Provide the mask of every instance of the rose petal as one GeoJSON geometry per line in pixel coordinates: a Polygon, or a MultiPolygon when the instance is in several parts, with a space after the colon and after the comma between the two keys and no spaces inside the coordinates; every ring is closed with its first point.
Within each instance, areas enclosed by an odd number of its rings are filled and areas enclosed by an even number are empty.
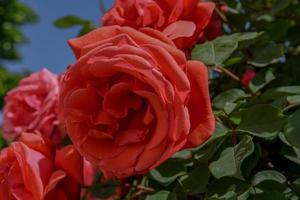
{"type": "Polygon", "coordinates": [[[189,106],[189,110],[191,122],[191,132],[189,136],[188,141],[184,148],[195,147],[203,143],[213,132],[215,127],[215,123],[214,116],[212,112],[209,94],[208,85],[208,73],[205,65],[199,62],[195,61],[188,61],[188,76],[190,80],[191,84],[191,93],[188,108],[189,106]]]}
{"type": "Polygon", "coordinates": [[[82,183],[83,183],[83,159],[76,149],[71,145],[69,145],[60,150],[57,150],[56,153],[55,162],[57,166],[61,168],[76,180],[77,182],[82,183]]]}
{"type": "Polygon", "coordinates": [[[184,21],[180,20],[173,23],[166,27],[163,31],[163,33],[171,39],[173,40],[178,38],[185,37],[190,37],[195,33],[196,27],[195,23],[191,21],[184,21]]]}
{"type": "Polygon", "coordinates": [[[64,173],[62,170],[58,170],[54,172],[51,176],[48,183],[45,187],[44,197],[45,197],[49,194],[48,193],[52,191],[62,179],[66,177],[65,171],[64,173]]]}

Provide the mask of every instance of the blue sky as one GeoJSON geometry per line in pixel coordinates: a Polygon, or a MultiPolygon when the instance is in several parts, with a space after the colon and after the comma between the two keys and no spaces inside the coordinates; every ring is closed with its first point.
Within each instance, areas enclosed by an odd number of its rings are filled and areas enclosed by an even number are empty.
{"type": "MultiPolygon", "coordinates": [[[[12,71],[20,71],[24,69],[28,69],[32,71],[37,71],[44,67],[45,67],[56,73],[62,72],[69,64],[74,62],[73,54],[67,44],[67,40],[75,37],[78,32],[78,28],[67,29],[63,30],[57,28],[53,26],[53,21],[56,19],[69,14],[74,14],[86,19],[92,20],[96,25],[100,25],[100,20],[101,14],[98,0],[20,0],[35,10],[39,16],[39,22],[31,25],[27,25],[22,28],[25,35],[29,38],[30,42],[19,46],[19,49],[23,57],[22,61],[11,63],[13,62],[5,63],[5,65],[12,71]]],[[[109,9],[115,0],[104,0],[106,9],[109,9]]]]}

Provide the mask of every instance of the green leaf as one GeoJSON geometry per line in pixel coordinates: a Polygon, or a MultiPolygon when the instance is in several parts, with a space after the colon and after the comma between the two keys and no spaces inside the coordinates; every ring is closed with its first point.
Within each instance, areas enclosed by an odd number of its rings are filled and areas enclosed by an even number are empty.
{"type": "Polygon", "coordinates": [[[2,139],[1,131],[0,129],[0,150],[5,146],[5,142],[3,138],[2,139]]]}
{"type": "Polygon", "coordinates": [[[84,25],[90,22],[88,21],[83,19],[77,16],[72,15],[68,15],[66,16],[65,16],[54,21],[54,25],[59,28],[69,28],[75,26],[82,25],[84,25]]]}
{"type": "Polygon", "coordinates": [[[262,96],[263,99],[266,100],[270,100],[285,96],[300,95],[300,86],[284,86],[286,87],[282,87],[272,88],[266,91],[262,96]]]}
{"type": "Polygon", "coordinates": [[[247,157],[253,153],[254,149],[254,145],[250,136],[244,136],[242,139],[236,146],[227,148],[222,152],[218,160],[215,161],[210,163],[209,168],[213,176],[217,178],[218,179],[226,176],[235,177],[241,179],[243,179],[241,170],[241,166],[243,162],[247,157]]]}
{"type": "Polygon", "coordinates": [[[233,52],[237,49],[238,45],[239,42],[256,38],[259,34],[254,32],[250,32],[248,33],[238,33],[230,35],[218,37],[218,38],[212,41],[204,43],[205,44],[196,45],[192,52],[192,59],[199,60],[203,62],[208,65],[220,65],[230,57],[233,52]]]}
{"type": "Polygon", "coordinates": [[[257,45],[252,48],[252,59],[247,62],[257,67],[264,67],[270,64],[278,62],[279,60],[284,54],[283,48],[279,45],[272,42],[270,42],[266,44],[261,44],[257,45]]]}
{"type": "Polygon", "coordinates": [[[299,196],[300,196],[300,178],[296,179],[292,184],[291,187],[295,193],[299,196]]]}
{"type": "Polygon", "coordinates": [[[188,200],[187,195],[181,181],[179,180],[181,179],[177,179],[177,183],[174,189],[173,190],[172,194],[175,194],[173,195],[172,196],[172,200],[188,200]]]}
{"type": "Polygon", "coordinates": [[[257,194],[255,195],[250,198],[250,200],[289,200],[284,196],[285,195],[279,192],[263,192],[265,193],[257,194]]]}
{"type": "Polygon", "coordinates": [[[93,196],[101,198],[108,198],[114,195],[115,195],[117,187],[119,187],[119,183],[113,180],[109,180],[104,183],[98,183],[93,185],[91,191],[93,195],[93,196]]]}
{"type": "Polygon", "coordinates": [[[279,137],[284,144],[282,147],[281,151],[280,151],[283,156],[291,161],[300,165],[300,149],[297,148],[291,145],[287,140],[284,134],[284,133],[281,132],[279,135],[279,137]]]}
{"type": "Polygon", "coordinates": [[[300,95],[294,95],[292,96],[287,96],[287,100],[290,105],[299,105],[300,103],[300,95]]]}
{"type": "Polygon", "coordinates": [[[168,200],[170,195],[172,194],[168,191],[160,191],[156,193],[151,195],[147,195],[146,199],[144,200],[168,200]]]}
{"type": "Polygon", "coordinates": [[[237,194],[233,191],[227,191],[226,193],[220,196],[218,195],[214,195],[208,198],[208,200],[237,200],[237,194]]]}
{"type": "Polygon", "coordinates": [[[287,180],[285,176],[282,174],[276,171],[272,170],[264,170],[266,171],[261,171],[254,175],[251,182],[253,183],[251,184],[255,186],[265,181],[274,181],[282,184],[286,183],[287,180]]]}
{"type": "Polygon", "coordinates": [[[218,141],[214,141],[204,146],[201,145],[199,149],[192,149],[194,160],[200,163],[206,164],[204,163],[209,163],[209,162],[212,158],[218,149],[218,141]]]}
{"type": "Polygon", "coordinates": [[[300,149],[297,149],[299,148],[284,145],[281,150],[281,154],[286,158],[291,161],[298,164],[299,166],[300,164],[300,149]]]}
{"type": "Polygon", "coordinates": [[[185,189],[186,193],[190,195],[194,195],[202,193],[206,191],[206,185],[208,184],[209,176],[210,178],[210,173],[207,165],[204,165],[200,164],[192,171],[187,175],[183,177],[182,177],[181,181],[184,189],[185,189]]]}
{"type": "Polygon", "coordinates": [[[259,145],[257,144],[255,144],[254,152],[244,160],[241,167],[243,174],[244,177],[249,177],[252,172],[253,169],[255,169],[260,160],[260,156],[259,145]]]}
{"type": "Polygon", "coordinates": [[[289,143],[298,148],[300,148],[300,113],[300,109],[297,110],[297,111],[290,116],[289,117],[287,120],[287,123],[284,129],[284,133],[285,137],[289,143]]]}
{"type": "Polygon", "coordinates": [[[214,199],[218,200],[222,198],[219,197],[223,197],[229,195],[227,194],[230,190],[236,194],[238,200],[247,200],[249,196],[250,192],[251,185],[246,181],[230,177],[226,177],[219,179],[215,180],[209,185],[207,193],[206,192],[207,199],[214,199]]]}
{"type": "Polygon", "coordinates": [[[180,159],[177,159],[171,158],[157,168],[150,171],[150,178],[165,186],[169,185],[170,184],[176,180],[177,178],[186,174],[186,169],[183,163],[178,160],[180,159]]]}
{"type": "Polygon", "coordinates": [[[272,14],[275,14],[282,10],[286,8],[290,5],[291,1],[289,0],[274,0],[272,7],[272,11],[271,9],[272,14]]]}
{"type": "Polygon", "coordinates": [[[81,36],[95,29],[96,27],[91,23],[87,23],[85,24],[84,24],[80,30],[79,35],[80,36],[81,36]]]}
{"type": "Polygon", "coordinates": [[[288,199],[292,199],[295,195],[293,191],[287,186],[287,179],[284,175],[277,171],[273,170],[264,170],[266,171],[261,171],[254,175],[251,182],[254,187],[254,191],[269,192],[280,192],[284,197],[288,199]]]}
{"type": "Polygon", "coordinates": [[[276,41],[281,41],[286,39],[287,35],[288,32],[291,27],[291,25],[290,21],[286,20],[276,20],[276,21],[269,25],[266,32],[268,33],[269,37],[276,41]]]}
{"type": "Polygon", "coordinates": [[[192,155],[191,151],[186,149],[187,150],[182,150],[178,152],[175,153],[172,157],[172,158],[179,159],[187,159],[191,157],[192,156],[191,153],[192,155]]]}
{"type": "Polygon", "coordinates": [[[273,73],[273,72],[270,68],[266,70],[263,70],[257,74],[256,75],[251,81],[249,85],[250,90],[254,93],[258,92],[260,90],[265,87],[265,86],[276,78],[273,73]]]}
{"type": "Polygon", "coordinates": [[[216,108],[220,109],[224,109],[228,103],[233,103],[237,101],[238,99],[247,97],[248,96],[243,90],[234,88],[221,93],[222,94],[217,95],[213,100],[213,106],[216,108]]]}
{"type": "Polygon", "coordinates": [[[255,105],[244,112],[241,119],[241,122],[237,128],[238,131],[246,132],[252,135],[263,138],[271,138],[275,137],[278,134],[286,120],[286,117],[283,115],[281,110],[270,105],[255,105]]]}

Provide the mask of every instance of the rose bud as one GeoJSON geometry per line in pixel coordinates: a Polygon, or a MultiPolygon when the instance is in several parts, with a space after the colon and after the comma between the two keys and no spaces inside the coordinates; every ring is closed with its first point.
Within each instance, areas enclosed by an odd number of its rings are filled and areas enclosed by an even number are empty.
{"type": "Polygon", "coordinates": [[[59,124],[57,117],[58,112],[57,109],[58,94],[59,90],[58,77],[46,69],[44,69],[39,72],[34,73],[20,81],[19,86],[10,91],[5,98],[3,129],[5,139],[9,140],[13,140],[23,132],[34,132],[47,137],[55,143],[59,143],[65,135],[59,124]]]}

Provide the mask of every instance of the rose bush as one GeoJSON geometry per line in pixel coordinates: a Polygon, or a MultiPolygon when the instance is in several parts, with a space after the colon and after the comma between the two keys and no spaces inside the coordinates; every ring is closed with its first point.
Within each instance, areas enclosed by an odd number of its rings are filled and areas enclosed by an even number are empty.
{"type": "Polygon", "coordinates": [[[116,0],[112,9],[103,15],[102,21],[104,25],[114,25],[129,26],[135,28],[150,27],[161,31],[172,40],[173,40],[177,47],[184,50],[190,48],[198,42],[199,38],[208,38],[213,39],[211,31],[216,35],[217,31],[213,28],[215,23],[219,26],[220,19],[213,21],[213,25],[210,21],[215,7],[215,4],[211,2],[200,2],[197,0],[151,0],[143,1],[145,0],[131,0],[127,1],[121,0],[116,0]],[[206,27],[210,23],[210,29],[205,33],[206,27]],[[204,36],[207,34],[208,37],[204,36]]]}
{"type": "Polygon", "coordinates": [[[214,129],[214,118],[212,113],[208,89],[207,71],[205,66],[199,62],[186,60],[184,53],[176,48],[172,41],[161,33],[153,29],[145,28],[138,31],[129,27],[107,26],[93,31],[79,38],[74,39],[69,42],[78,60],[65,73],[61,82],[59,108],[62,118],[70,137],[74,144],[85,158],[99,167],[106,177],[114,176],[120,178],[136,174],[143,174],[154,168],[183,148],[194,147],[199,145],[208,139],[214,129]]]}
{"type": "Polygon", "coordinates": [[[52,145],[40,136],[29,133],[23,133],[20,137],[19,141],[13,143],[7,148],[2,150],[0,156],[0,200],[15,200],[19,199],[26,200],[54,200],[52,199],[63,200],[70,199],[75,200],[80,198],[80,185],[83,181],[83,159],[75,149],[71,146],[67,146],[59,150],[55,150],[52,145]]]}
{"type": "Polygon", "coordinates": [[[39,72],[34,73],[20,81],[19,86],[9,92],[5,97],[4,118],[3,126],[4,132],[3,136],[8,140],[13,140],[23,132],[35,132],[43,135],[49,138],[55,143],[59,143],[64,136],[64,133],[60,127],[57,117],[57,104],[59,88],[57,76],[46,69],[44,69],[39,72]]]}
{"type": "MultiPolygon", "coordinates": [[[[68,177],[78,180],[69,185],[63,178],[58,184],[46,183],[49,193],[41,190],[45,186],[29,187],[37,182],[30,170],[38,164],[31,150],[21,154],[19,143],[24,143],[32,150],[47,155],[38,141],[32,142],[40,147],[35,148],[21,137],[18,142],[11,143],[2,138],[2,131],[0,127],[0,147],[2,151],[0,169],[0,200],[12,199],[17,195],[22,199],[27,198],[28,194],[45,193],[49,199],[78,199],[79,177],[74,177],[84,171],[84,184],[81,188],[81,200],[119,199],[158,200],[177,199],[181,200],[202,199],[212,200],[239,199],[266,199],[295,200],[300,199],[300,67],[299,35],[300,29],[300,2],[296,0],[290,1],[268,0],[205,0],[205,2],[215,2],[216,8],[197,45],[181,53],[165,35],[165,30],[156,27],[156,22],[143,26],[141,21],[150,19],[154,16],[168,17],[173,8],[161,6],[163,2],[176,2],[171,0],[139,0],[131,1],[119,0],[119,7],[115,7],[107,14],[113,22],[115,18],[123,28],[117,26],[100,29],[70,42],[78,58],[77,62],[68,69],[62,83],[64,91],[61,95],[60,104],[62,108],[61,119],[66,122],[72,140],[83,155],[96,164],[106,175],[119,177],[132,176],[122,180],[109,180],[89,162],[85,161],[83,169],[70,159],[68,150],[62,147],[71,143],[68,137],[55,147],[63,150],[51,150],[51,155],[45,157],[57,160],[53,165],[54,170],[62,170],[68,177]],[[209,106],[203,96],[208,96],[207,92],[206,67],[194,61],[186,61],[183,54],[200,61],[207,65],[213,111],[216,121],[216,127],[212,137],[206,140],[212,127],[206,117],[211,116],[209,106]],[[23,155],[28,164],[21,170],[16,169],[23,155]],[[64,167],[66,160],[73,165],[69,168],[64,167]],[[226,34],[215,39],[221,33],[221,26],[226,34]],[[19,196],[20,188],[27,193],[19,196]],[[128,22],[132,22],[131,28],[126,27],[128,22]],[[178,150],[182,150],[173,155],[178,150]]],[[[88,32],[96,27],[91,21],[72,15],[56,20],[54,24],[61,28],[79,26],[80,35],[88,32]]],[[[11,75],[0,67],[0,108],[6,92],[15,86],[20,76],[11,75]]],[[[179,24],[183,22],[180,13],[182,1],[187,5],[194,2],[177,0],[173,10],[181,18],[175,18],[179,24]]],[[[46,174],[47,168],[44,160],[40,159],[37,172],[41,171],[46,174]]],[[[3,17],[15,12],[6,12],[10,3],[0,4],[0,10],[5,10],[3,17]]],[[[194,30],[178,30],[172,26],[170,33],[190,33],[194,30]]],[[[0,32],[10,30],[11,26],[0,27],[0,32]]],[[[0,37],[0,44],[7,44],[6,37],[0,37]]],[[[0,45],[5,51],[9,45],[0,45]]],[[[102,0],[101,9],[105,13],[102,0]]],[[[7,24],[5,17],[3,25],[7,24]]],[[[189,9],[188,5],[182,9],[189,9]]]]}

